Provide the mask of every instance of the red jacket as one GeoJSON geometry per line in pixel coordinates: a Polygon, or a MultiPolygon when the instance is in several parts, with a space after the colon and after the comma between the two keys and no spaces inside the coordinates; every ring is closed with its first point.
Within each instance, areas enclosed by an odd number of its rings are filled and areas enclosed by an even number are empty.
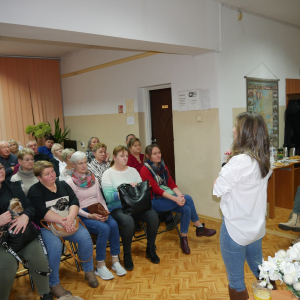
{"type": "Polygon", "coordinates": [[[140,154],[140,159],[141,163],[139,162],[138,161],[133,155],[129,153],[128,158],[127,166],[135,168],[140,174],[140,171],[143,166],[144,154],[140,154]]]}
{"type": "MultiPolygon", "coordinates": [[[[164,192],[165,191],[161,189],[155,180],[151,173],[147,168],[146,166],[143,166],[140,171],[140,175],[143,181],[148,180],[149,180],[150,184],[152,188],[151,195],[153,199],[153,195],[152,192],[157,195],[162,196],[164,192]]],[[[176,183],[174,181],[169,173],[169,177],[167,186],[173,190],[173,189],[177,187],[176,183]]],[[[166,167],[167,171],[169,172],[167,166],[166,167]]]]}

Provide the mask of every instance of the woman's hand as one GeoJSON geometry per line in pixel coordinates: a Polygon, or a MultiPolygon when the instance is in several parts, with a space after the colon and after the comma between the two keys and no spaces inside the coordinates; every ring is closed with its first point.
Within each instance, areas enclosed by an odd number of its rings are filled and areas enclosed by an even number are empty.
{"type": "Polygon", "coordinates": [[[232,153],[231,149],[227,149],[224,153],[226,156],[226,162],[227,164],[230,158],[230,156],[232,153]]]}
{"type": "Polygon", "coordinates": [[[73,216],[69,215],[68,216],[62,219],[62,223],[61,223],[64,228],[66,229],[67,233],[70,233],[76,231],[76,229],[74,225],[74,222],[75,218],[73,216]]]}
{"type": "Polygon", "coordinates": [[[2,226],[10,222],[12,218],[11,217],[11,213],[8,211],[0,215],[0,226],[2,226]]]}
{"type": "Polygon", "coordinates": [[[137,186],[138,183],[131,183],[129,184],[133,187],[137,186]]]}
{"type": "Polygon", "coordinates": [[[29,221],[29,217],[25,214],[22,214],[22,215],[13,220],[11,223],[12,224],[9,230],[13,230],[14,227],[13,235],[14,234],[18,234],[22,229],[22,233],[24,233],[27,225],[29,221]]]}
{"type": "Polygon", "coordinates": [[[106,156],[105,161],[108,162],[111,154],[109,153],[107,153],[106,156]]]}
{"type": "Polygon", "coordinates": [[[101,216],[103,215],[95,214],[89,214],[88,217],[90,219],[97,220],[103,222],[105,222],[108,218],[108,216],[106,217],[101,216]]]}
{"type": "Polygon", "coordinates": [[[175,201],[179,206],[183,206],[185,204],[185,200],[184,195],[182,195],[178,197],[175,197],[176,201],[175,201]]]}

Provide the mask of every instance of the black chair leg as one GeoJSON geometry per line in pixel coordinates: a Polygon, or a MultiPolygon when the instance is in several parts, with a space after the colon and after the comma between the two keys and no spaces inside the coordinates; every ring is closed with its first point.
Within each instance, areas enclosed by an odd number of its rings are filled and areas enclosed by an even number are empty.
{"type": "MultiPolygon", "coordinates": [[[[73,243],[71,242],[69,242],[72,252],[74,256],[76,255],[74,250],[73,243]]],[[[78,263],[76,259],[74,259],[76,267],[78,272],[80,272],[80,268],[78,263]]]]}

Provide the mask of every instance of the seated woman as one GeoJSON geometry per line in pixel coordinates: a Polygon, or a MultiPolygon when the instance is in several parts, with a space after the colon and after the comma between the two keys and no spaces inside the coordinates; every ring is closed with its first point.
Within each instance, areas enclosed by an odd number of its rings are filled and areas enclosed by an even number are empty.
{"type": "Polygon", "coordinates": [[[110,154],[106,153],[107,147],[105,144],[101,143],[97,143],[93,148],[93,153],[95,157],[88,165],[87,167],[89,171],[95,175],[95,176],[98,180],[100,188],[102,187],[101,183],[103,174],[110,166],[109,160],[110,154]]]}
{"type": "Polygon", "coordinates": [[[101,193],[98,181],[92,173],[87,170],[87,159],[85,153],[78,151],[72,155],[71,159],[74,169],[72,170],[71,177],[67,181],[75,193],[80,203],[79,215],[89,232],[93,234],[97,234],[96,253],[97,267],[95,274],[105,280],[109,280],[114,278],[114,276],[107,268],[105,262],[107,241],[109,241],[112,258],[112,268],[118,276],[122,276],[127,273],[119,262],[120,246],[118,223],[109,215],[107,216],[103,216],[99,214],[93,214],[89,213],[87,207],[94,204],[100,203],[108,211],[105,201],[101,193]]]}
{"type": "Polygon", "coordinates": [[[56,173],[56,177],[58,177],[60,176],[60,172],[65,168],[67,164],[63,161],[62,156],[62,152],[64,149],[64,147],[60,144],[56,143],[52,145],[51,151],[53,155],[53,158],[50,159],[50,163],[53,165],[55,173],[56,173]]]}
{"type": "Polygon", "coordinates": [[[19,145],[16,140],[12,139],[11,139],[9,140],[8,141],[8,142],[10,146],[10,153],[15,154],[13,155],[17,155],[21,147],[23,150],[23,148],[21,145],[19,148],[19,145]]]}
{"type": "Polygon", "coordinates": [[[188,245],[187,235],[190,222],[191,220],[193,222],[196,228],[196,237],[208,236],[212,236],[216,234],[216,230],[205,228],[205,223],[201,224],[195,208],[193,200],[191,196],[182,194],[172,178],[167,167],[161,157],[161,152],[158,145],[153,144],[146,147],[145,154],[147,159],[144,164],[140,172],[142,180],[149,180],[152,187],[152,207],[157,212],[173,211],[171,212],[181,213],[181,248],[183,253],[190,254],[190,249],[188,245]]]}
{"type": "Polygon", "coordinates": [[[34,175],[33,171],[34,157],[34,153],[31,149],[25,148],[23,150],[19,151],[17,156],[18,160],[20,166],[17,173],[11,177],[11,182],[20,181],[21,185],[22,188],[25,194],[27,195],[29,188],[34,184],[38,182],[38,178],[34,175]]]}
{"type": "Polygon", "coordinates": [[[124,258],[124,265],[126,270],[133,270],[134,266],[132,261],[131,252],[131,245],[134,232],[134,221],[146,222],[147,226],[147,245],[146,254],[148,258],[150,258],[152,263],[159,263],[160,260],[156,253],[156,248],[155,243],[158,227],[158,217],[156,213],[153,209],[130,215],[125,215],[122,211],[122,206],[118,195],[117,188],[120,185],[125,183],[130,184],[133,186],[142,181],[138,172],[133,168],[127,166],[128,156],[128,149],[124,146],[117,146],[113,152],[113,159],[111,163],[111,168],[104,172],[102,179],[102,186],[103,190],[111,216],[115,219],[121,228],[121,236],[123,244],[124,258]]]}
{"type": "Polygon", "coordinates": [[[75,150],[71,148],[67,148],[62,151],[62,159],[66,164],[65,168],[62,169],[60,173],[59,180],[62,181],[62,180],[65,181],[69,178],[71,177],[71,171],[73,168],[71,161],[71,157],[75,151],[75,150]]]}
{"type": "Polygon", "coordinates": [[[141,154],[141,144],[139,139],[135,137],[128,142],[128,145],[127,145],[130,152],[128,156],[128,161],[127,166],[135,168],[140,174],[141,167],[142,168],[143,167],[144,155],[145,154],[141,154]]]}
{"type": "Polygon", "coordinates": [[[85,153],[87,157],[88,163],[90,163],[95,157],[93,153],[93,147],[100,142],[98,138],[96,137],[91,137],[89,141],[88,142],[87,149],[85,153]]]}
{"type": "MultiPolygon", "coordinates": [[[[28,192],[28,197],[36,210],[36,214],[33,220],[35,224],[40,225],[42,219],[51,222],[59,223],[65,228],[68,233],[75,232],[69,236],[62,237],[64,239],[78,244],[78,250],[83,263],[83,270],[85,273],[85,278],[91,287],[96,288],[99,284],[93,270],[94,270],[93,261],[91,257],[93,253],[93,244],[89,232],[80,223],[77,232],[73,224],[79,210],[79,202],[71,187],[64,181],[59,181],[56,177],[52,163],[45,161],[38,161],[33,165],[33,170],[39,181],[30,188],[28,192]],[[65,218],[61,217],[57,212],[59,210],[69,210],[69,215],[65,218]],[[59,208],[57,204],[60,199],[59,208]]],[[[59,272],[62,250],[62,243],[61,239],[46,228],[41,228],[41,233],[48,252],[49,265],[53,272],[50,275],[50,291],[58,298],[68,295],[73,295],[70,291],[66,290],[60,285],[59,272]]]]}
{"type": "MultiPolygon", "coordinates": [[[[0,195],[1,199],[0,204],[0,227],[9,223],[13,224],[9,227],[16,233],[25,230],[27,225],[32,219],[34,216],[35,211],[33,207],[22,190],[20,182],[13,182],[5,181],[5,169],[0,163],[0,195]],[[21,215],[12,221],[11,213],[8,209],[12,198],[18,198],[20,201],[24,209],[21,215]]],[[[38,239],[35,239],[20,250],[17,254],[28,262],[29,270],[30,275],[31,275],[40,295],[42,300],[53,300],[53,299],[50,293],[49,284],[49,277],[42,276],[31,270],[38,270],[44,272],[48,272],[48,263],[38,239]]],[[[14,282],[19,263],[12,254],[8,253],[4,247],[0,246],[0,295],[1,300],[8,300],[11,289],[14,282]]]]}

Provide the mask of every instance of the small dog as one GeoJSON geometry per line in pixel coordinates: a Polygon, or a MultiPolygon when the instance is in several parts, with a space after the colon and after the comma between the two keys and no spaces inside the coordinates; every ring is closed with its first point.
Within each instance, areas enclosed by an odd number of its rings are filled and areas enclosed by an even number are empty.
{"type": "Polygon", "coordinates": [[[14,198],[10,200],[10,204],[8,208],[9,211],[11,212],[12,218],[13,219],[17,218],[23,211],[24,210],[22,205],[19,199],[18,198],[14,198]]]}

